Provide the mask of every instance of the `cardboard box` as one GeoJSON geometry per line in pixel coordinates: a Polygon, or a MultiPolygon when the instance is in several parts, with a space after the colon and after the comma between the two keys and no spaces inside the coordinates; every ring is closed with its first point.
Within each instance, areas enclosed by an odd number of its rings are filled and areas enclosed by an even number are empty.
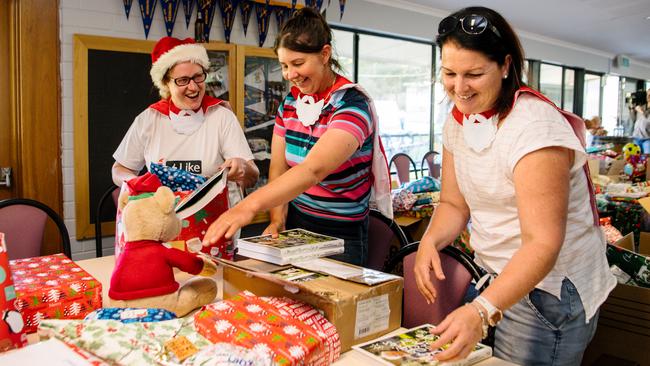
{"type": "Polygon", "coordinates": [[[16,298],[15,307],[23,315],[27,333],[33,333],[42,319],[83,319],[86,315],[94,310],[102,307],[102,284],[63,254],[13,260],[9,262],[15,284],[16,298]]]}
{"type": "Polygon", "coordinates": [[[268,296],[287,297],[307,303],[323,311],[327,319],[337,328],[341,343],[341,352],[348,351],[352,345],[373,339],[401,327],[403,283],[403,279],[399,278],[372,286],[352,282],[326,275],[304,282],[290,282],[268,273],[288,266],[280,267],[249,259],[244,261],[234,262],[222,260],[223,268],[223,288],[224,300],[244,290],[248,290],[258,296],[268,296]]]}
{"type": "Polygon", "coordinates": [[[596,333],[585,353],[582,365],[591,365],[599,358],[605,358],[609,356],[614,356],[623,360],[634,361],[640,365],[650,365],[650,289],[622,284],[618,284],[601,308],[596,333]]]}

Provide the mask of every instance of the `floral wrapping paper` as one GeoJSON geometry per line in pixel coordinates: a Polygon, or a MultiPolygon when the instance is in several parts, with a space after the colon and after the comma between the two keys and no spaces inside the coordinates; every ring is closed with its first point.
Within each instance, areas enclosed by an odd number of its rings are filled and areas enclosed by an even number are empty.
{"type": "Polygon", "coordinates": [[[10,261],[10,267],[14,277],[16,295],[15,308],[23,314],[27,333],[33,333],[43,319],[83,319],[89,312],[102,307],[102,284],[63,254],[54,255],[14,260],[10,261]]]}
{"type": "Polygon", "coordinates": [[[131,365],[157,365],[161,364],[174,365],[180,364],[165,352],[164,343],[175,337],[184,336],[199,349],[207,347],[212,344],[195,330],[193,317],[188,317],[166,321],[147,323],[124,323],[113,320],[43,320],[38,328],[39,338],[44,339],[53,337],[79,348],[86,352],[111,364],[130,366],[131,365]]]}
{"type": "Polygon", "coordinates": [[[327,350],[327,335],[317,331],[298,319],[282,314],[276,307],[248,292],[244,291],[235,297],[205,306],[195,314],[195,325],[198,331],[213,343],[225,342],[249,348],[259,352],[270,354],[275,365],[328,365],[332,359],[327,350]]]}

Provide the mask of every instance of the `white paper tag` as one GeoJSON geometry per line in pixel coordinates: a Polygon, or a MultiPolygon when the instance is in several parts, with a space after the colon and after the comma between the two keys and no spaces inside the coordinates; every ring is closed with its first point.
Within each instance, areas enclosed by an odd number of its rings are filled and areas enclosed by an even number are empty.
{"type": "Polygon", "coordinates": [[[142,318],[146,317],[148,313],[147,309],[131,309],[129,310],[125,310],[120,313],[120,318],[121,320],[142,318]]]}
{"type": "Polygon", "coordinates": [[[354,337],[357,339],[388,329],[389,325],[390,310],[388,294],[385,294],[358,301],[357,305],[355,327],[354,337]]]}

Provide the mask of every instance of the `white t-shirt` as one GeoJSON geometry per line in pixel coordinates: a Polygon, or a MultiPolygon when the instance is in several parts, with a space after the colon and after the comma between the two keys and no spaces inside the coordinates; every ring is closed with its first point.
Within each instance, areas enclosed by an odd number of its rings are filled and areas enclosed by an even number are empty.
{"type": "Polygon", "coordinates": [[[470,242],[476,253],[478,263],[492,273],[500,273],[522,244],[513,177],[514,168],[520,159],[528,153],[550,146],[562,146],[575,151],[575,160],[570,172],[569,206],[565,239],[553,269],[536,287],[560,297],[562,280],[566,277],[572,281],[580,294],[586,313],[587,321],[591,318],[616,284],[615,279],[608,269],[604,236],[599,227],[594,225],[587,180],[582,167],[586,160],[586,154],[570,125],[559,112],[547,103],[531,95],[523,94],[518,99],[511,113],[501,125],[491,146],[478,154],[465,144],[462,127],[450,114],[445,124],[443,134],[443,145],[454,155],[454,166],[459,188],[469,206],[472,226],[470,242]]]}
{"type": "MultiPolygon", "coordinates": [[[[232,111],[223,106],[214,105],[209,107],[205,113],[205,119],[201,127],[191,135],[179,134],[173,130],[169,117],[152,108],[148,108],[136,117],[113,156],[117,162],[134,171],[140,171],[145,165],[148,169],[152,162],[175,166],[196,174],[208,177],[214,175],[225,160],[237,157],[248,161],[254,159],[240,125],[232,111]]],[[[229,184],[230,202],[231,206],[240,200],[236,185],[229,184]]]]}

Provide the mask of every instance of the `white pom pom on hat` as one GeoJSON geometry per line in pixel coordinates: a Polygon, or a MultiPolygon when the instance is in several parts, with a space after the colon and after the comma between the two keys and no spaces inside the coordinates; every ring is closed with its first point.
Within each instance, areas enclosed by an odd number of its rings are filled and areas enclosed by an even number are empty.
{"type": "Polygon", "coordinates": [[[152,62],[150,73],[153,83],[158,89],[161,97],[166,98],[170,96],[169,90],[163,79],[168,70],[177,64],[187,61],[201,65],[204,69],[208,69],[210,64],[206,49],[201,45],[196,43],[192,38],[180,39],[172,37],[162,37],[156,44],[151,54],[152,62]]]}

